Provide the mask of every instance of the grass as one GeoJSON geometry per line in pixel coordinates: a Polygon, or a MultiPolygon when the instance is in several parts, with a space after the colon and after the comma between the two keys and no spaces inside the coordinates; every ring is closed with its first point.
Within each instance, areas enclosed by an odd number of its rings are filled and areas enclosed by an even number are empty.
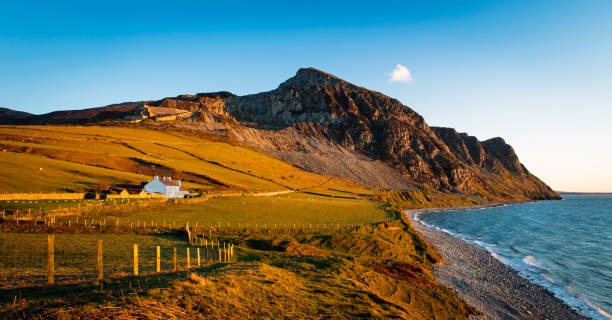
{"type": "Polygon", "coordinates": [[[183,318],[204,319],[272,319],[289,318],[312,319],[394,318],[417,319],[464,319],[477,312],[467,305],[451,290],[436,283],[429,263],[437,261],[429,247],[417,235],[413,234],[405,221],[397,220],[389,224],[363,227],[354,232],[299,234],[235,233],[230,240],[237,245],[235,262],[209,265],[189,273],[153,274],[137,277],[109,278],[100,283],[50,287],[39,289],[0,289],[0,317],[47,318],[77,318],[100,319],[105,317],[131,319],[183,318]]]}
{"type": "Polygon", "coordinates": [[[122,204],[123,203],[132,203],[138,201],[148,201],[148,199],[136,199],[97,200],[91,199],[75,199],[53,200],[0,200],[0,209],[12,209],[25,210],[32,209],[32,214],[38,213],[38,209],[54,209],[93,206],[122,204]]]}
{"type": "MultiPolygon", "coordinates": [[[[161,247],[161,270],[170,270],[173,266],[172,257],[174,248],[178,249],[178,263],[183,267],[186,263],[186,250],[188,246],[183,235],[133,235],[101,234],[55,234],[55,254],[56,278],[59,283],[64,279],[93,279],[97,274],[97,240],[103,240],[104,266],[104,273],[108,275],[120,273],[129,273],[133,271],[132,259],[133,249],[133,244],[138,244],[140,260],[139,265],[140,272],[150,272],[155,270],[156,245],[161,247]]],[[[47,252],[47,234],[35,233],[18,234],[14,233],[0,233],[0,282],[16,284],[20,282],[42,281],[46,280],[47,252]]],[[[195,260],[195,251],[191,251],[191,257],[195,260]]]]}
{"type": "MultiPolygon", "coordinates": [[[[105,219],[113,222],[117,217],[124,223],[128,221],[153,221],[159,224],[172,222],[181,225],[188,223],[192,226],[197,225],[203,227],[220,225],[226,227],[251,226],[284,227],[301,226],[309,224],[365,224],[380,220],[389,216],[391,212],[385,210],[380,203],[370,200],[334,198],[301,193],[289,193],[270,197],[242,196],[213,198],[205,202],[189,204],[176,204],[169,206],[144,208],[136,211],[118,212],[106,212],[102,214],[91,214],[96,220],[105,219]]],[[[57,220],[75,219],[71,217],[64,217],[57,220]]]]}
{"type": "Polygon", "coordinates": [[[225,189],[267,191],[285,190],[289,188],[301,188],[326,187],[363,189],[351,182],[305,171],[289,164],[248,148],[229,143],[169,130],[163,131],[148,129],[144,127],[133,128],[86,126],[0,126],[0,171],[7,173],[0,177],[1,192],[63,192],[70,190],[86,188],[104,182],[111,184],[138,184],[150,180],[152,175],[167,175],[184,179],[186,187],[194,189],[225,189]]]}
{"type": "MultiPolygon", "coordinates": [[[[183,132],[154,130],[143,127],[49,126],[0,126],[0,151],[1,192],[67,191],[99,184],[140,184],[154,174],[180,177],[188,188],[205,190],[218,189],[265,191],[299,189],[305,191],[266,197],[245,196],[219,197],[196,203],[169,203],[148,207],[132,206],[118,209],[104,206],[86,213],[86,218],[98,221],[149,222],[213,226],[281,228],[322,224],[364,224],[355,231],[280,233],[257,232],[251,229],[234,232],[221,232],[216,236],[236,244],[236,260],[230,263],[206,265],[189,273],[147,274],[140,277],[111,277],[101,282],[25,289],[0,289],[0,318],[121,318],[125,319],[192,318],[244,319],[265,318],[341,319],[367,318],[465,319],[476,312],[449,289],[435,282],[432,265],[441,260],[433,248],[413,230],[400,212],[405,208],[477,204],[479,200],[426,189],[397,192],[368,190],[350,182],[304,171],[256,151],[210,137],[189,135],[183,132]],[[391,215],[400,217],[390,222],[370,225],[391,215]]],[[[57,277],[92,276],[95,271],[95,243],[102,238],[105,248],[105,273],[130,272],[132,244],[139,243],[143,271],[151,270],[155,245],[179,248],[179,258],[188,245],[181,236],[113,234],[56,234],[57,277]]],[[[0,233],[0,277],[11,278],[11,272],[27,270],[33,278],[44,276],[45,234],[0,233]]],[[[37,202],[6,202],[0,204],[19,209],[36,208],[37,202]]],[[[168,267],[169,251],[162,249],[163,265],[168,267]]],[[[61,202],[42,202],[52,209],[61,202]]],[[[74,217],[66,216],[56,219],[74,221],[74,217]]],[[[66,207],[83,202],[67,201],[66,207]]]]}
{"type": "Polygon", "coordinates": [[[306,189],[302,189],[303,192],[311,194],[342,198],[366,199],[370,199],[375,198],[376,192],[372,190],[355,189],[343,188],[310,188],[306,189]]]}
{"type": "Polygon", "coordinates": [[[135,173],[96,167],[72,162],[47,158],[37,155],[8,152],[0,152],[0,169],[3,173],[0,177],[0,192],[4,193],[35,192],[69,192],[77,187],[85,187],[97,185],[104,181],[111,184],[128,183],[137,183],[151,179],[147,176],[135,173]]]}
{"type": "Polygon", "coordinates": [[[376,196],[380,201],[389,205],[388,209],[393,211],[400,212],[404,209],[433,208],[440,207],[445,207],[468,206],[481,204],[485,201],[462,195],[444,193],[434,189],[428,188],[423,188],[410,191],[387,191],[381,192],[376,196]]]}

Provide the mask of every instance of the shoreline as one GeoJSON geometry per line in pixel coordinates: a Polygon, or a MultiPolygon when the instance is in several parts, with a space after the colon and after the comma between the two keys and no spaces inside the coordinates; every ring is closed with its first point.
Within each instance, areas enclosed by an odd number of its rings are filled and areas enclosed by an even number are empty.
{"type": "Polygon", "coordinates": [[[470,319],[591,319],[580,314],[555,296],[546,289],[521,277],[518,272],[494,258],[487,252],[461,239],[428,227],[415,218],[416,214],[425,212],[476,209],[504,205],[509,203],[493,203],[484,205],[457,207],[413,209],[404,210],[415,230],[431,243],[444,258],[445,262],[434,266],[434,276],[439,283],[456,291],[461,298],[484,314],[470,319]]]}

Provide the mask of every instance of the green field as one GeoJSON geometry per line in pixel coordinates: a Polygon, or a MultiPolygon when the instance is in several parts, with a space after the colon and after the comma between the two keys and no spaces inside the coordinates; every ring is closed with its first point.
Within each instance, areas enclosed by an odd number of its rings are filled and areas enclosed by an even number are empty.
{"type": "MultiPolygon", "coordinates": [[[[180,235],[128,235],[106,234],[55,234],[55,272],[57,281],[79,279],[91,279],[97,276],[97,241],[102,239],[104,274],[108,275],[133,273],[133,245],[137,243],[139,254],[139,269],[141,273],[155,271],[156,257],[156,246],[160,246],[161,260],[161,270],[169,270],[173,268],[173,248],[177,248],[177,262],[180,268],[184,268],[186,264],[186,248],[189,247],[184,236],[180,235]]],[[[47,234],[33,233],[0,233],[0,286],[26,282],[41,281],[46,279],[47,265],[47,234]]],[[[191,249],[190,255],[195,266],[197,259],[196,249],[191,249]]],[[[218,258],[215,252],[209,247],[209,259],[218,258]]],[[[206,255],[203,247],[201,253],[202,262],[206,255]]]]}
{"type": "MultiPolygon", "coordinates": [[[[172,223],[180,226],[188,223],[193,226],[205,227],[209,226],[238,227],[255,226],[272,228],[291,227],[295,224],[301,226],[312,224],[369,224],[388,217],[392,214],[384,210],[379,202],[369,200],[336,198],[300,193],[290,193],[281,195],[265,197],[249,196],[238,196],[213,198],[205,202],[189,204],[175,204],[158,207],[143,208],[135,211],[106,212],[102,214],[94,214],[87,216],[96,220],[105,219],[109,221],[115,221],[118,217],[123,225],[129,221],[153,222],[160,225],[164,223],[172,223]]],[[[74,217],[60,217],[57,221],[65,221],[74,217]]]]}

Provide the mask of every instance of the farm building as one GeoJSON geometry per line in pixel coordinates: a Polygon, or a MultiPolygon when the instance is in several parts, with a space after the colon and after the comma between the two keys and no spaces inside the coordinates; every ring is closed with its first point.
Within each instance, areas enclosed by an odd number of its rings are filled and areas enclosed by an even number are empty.
{"type": "Polygon", "coordinates": [[[131,195],[130,194],[127,189],[123,189],[119,194],[120,197],[123,198],[127,198],[131,195]]]}
{"type": "Polygon", "coordinates": [[[146,184],[143,190],[151,194],[163,194],[167,198],[183,198],[190,197],[189,192],[181,186],[180,180],[172,181],[171,177],[162,177],[160,180],[158,176],[154,176],[153,180],[146,184]]]}

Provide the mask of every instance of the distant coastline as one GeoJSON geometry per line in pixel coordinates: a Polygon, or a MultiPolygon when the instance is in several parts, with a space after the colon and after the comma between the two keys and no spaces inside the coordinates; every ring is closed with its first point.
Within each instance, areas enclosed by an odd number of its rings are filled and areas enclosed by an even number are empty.
{"type": "Polygon", "coordinates": [[[590,194],[597,195],[599,194],[604,195],[612,195],[612,192],[579,192],[561,191],[555,191],[559,194],[569,194],[582,195],[582,194],[586,195],[590,194]]]}

